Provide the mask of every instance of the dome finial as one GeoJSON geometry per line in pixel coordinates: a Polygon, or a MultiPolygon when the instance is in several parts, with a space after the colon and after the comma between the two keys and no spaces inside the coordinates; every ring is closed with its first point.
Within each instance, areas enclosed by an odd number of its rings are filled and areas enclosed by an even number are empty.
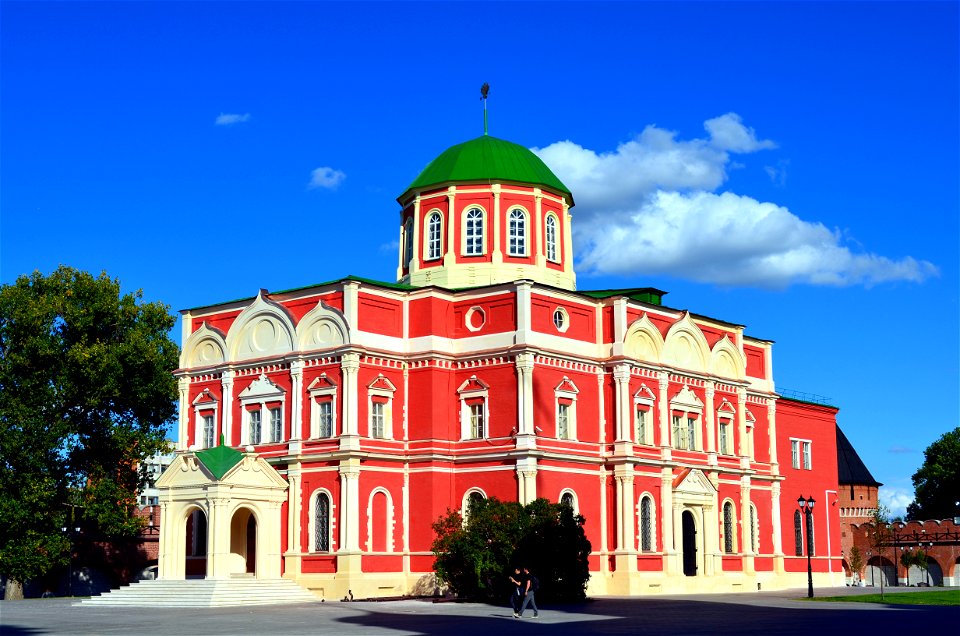
{"type": "Polygon", "coordinates": [[[483,101],[484,109],[484,136],[488,135],[488,130],[487,109],[486,105],[489,91],[489,83],[485,82],[481,88],[481,100],[483,101]]]}

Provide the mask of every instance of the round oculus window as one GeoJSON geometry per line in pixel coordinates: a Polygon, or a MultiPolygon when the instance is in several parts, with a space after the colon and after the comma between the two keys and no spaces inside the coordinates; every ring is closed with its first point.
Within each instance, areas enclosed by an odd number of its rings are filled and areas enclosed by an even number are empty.
{"type": "Polygon", "coordinates": [[[562,308],[558,307],[553,313],[553,323],[559,332],[565,332],[569,325],[569,318],[567,312],[562,308]]]}

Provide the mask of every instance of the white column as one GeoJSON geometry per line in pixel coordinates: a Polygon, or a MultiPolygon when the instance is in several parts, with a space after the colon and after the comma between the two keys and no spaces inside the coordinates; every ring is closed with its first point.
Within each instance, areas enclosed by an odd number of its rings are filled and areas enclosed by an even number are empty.
{"type": "Polygon", "coordinates": [[[522,353],[517,355],[515,362],[518,375],[518,443],[521,436],[535,436],[533,417],[533,386],[532,377],[534,366],[534,355],[530,353],[522,353]]]}
{"type": "Polygon", "coordinates": [[[659,398],[658,396],[660,435],[661,459],[664,461],[671,461],[672,457],[670,431],[670,408],[668,395],[669,377],[667,372],[662,371],[658,373],[659,398]]]}
{"type": "Polygon", "coordinates": [[[179,406],[178,411],[178,437],[177,450],[188,450],[189,420],[189,392],[190,378],[186,376],[181,376],[178,380],[179,406]]]}
{"type": "Polygon", "coordinates": [[[571,216],[567,203],[564,200],[563,207],[563,243],[564,259],[563,270],[565,274],[575,281],[575,275],[573,267],[572,229],[571,216]]]}
{"type": "MultiPolygon", "coordinates": [[[[232,392],[233,388],[234,372],[231,370],[224,370],[221,375],[222,395],[222,402],[220,410],[222,414],[222,425],[221,432],[224,437],[225,445],[232,446],[233,408],[233,397],[232,392]]],[[[215,442],[219,445],[219,439],[215,442]]]]}
{"type": "Polygon", "coordinates": [[[738,402],[737,411],[737,417],[739,437],[739,451],[741,468],[746,469],[750,468],[749,447],[747,435],[746,416],[746,391],[741,387],[737,389],[737,398],[738,402]]]}
{"type": "Polygon", "coordinates": [[[487,227],[492,229],[493,236],[490,242],[492,246],[492,263],[496,264],[502,262],[502,248],[500,239],[501,233],[501,184],[493,184],[492,187],[494,200],[493,209],[491,215],[493,218],[489,220],[487,227]]]}
{"type": "Polygon", "coordinates": [[[600,505],[600,539],[601,573],[606,574],[609,570],[609,561],[607,557],[609,548],[607,539],[608,533],[607,481],[608,472],[601,466],[598,474],[600,485],[599,499],[600,505]]]}
{"type": "Polygon", "coordinates": [[[712,381],[707,381],[705,387],[705,421],[707,437],[707,442],[708,464],[713,465],[717,465],[717,452],[715,410],[714,406],[715,388],[715,383],[712,381]]]}
{"type": "Polygon", "coordinates": [[[538,267],[545,267],[546,263],[545,248],[545,221],[542,210],[542,202],[543,196],[540,188],[534,188],[535,209],[533,217],[531,219],[531,225],[529,235],[531,240],[531,244],[529,253],[535,255],[535,262],[538,267]],[[535,225],[536,231],[532,231],[535,225]]]}
{"type": "Polygon", "coordinates": [[[345,459],[340,462],[339,471],[341,482],[340,522],[340,552],[359,552],[359,485],[360,459],[345,459]]]}
{"type": "Polygon", "coordinates": [[[771,487],[771,530],[773,546],[774,560],[774,568],[777,573],[782,573],[784,570],[784,557],[782,543],[780,505],[781,489],[779,481],[774,481],[771,487]]]}
{"type": "Polygon", "coordinates": [[[779,475],[779,465],[777,451],[776,405],[776,401],[770,398],[767,402],[769,448],[771,469],[771,474],[775,475],[779,475]]]}
{"type": "Polygon", "coordinates": [[[413,238],[412,239],[412,252],[408,270],[411,277],[419,268],[420,258],[422,253],[421,232],[420,196],[415,198],[412,227],[413,238]]]}
{"type": "Polygon", "coordinates": [[[359,425],[358,420],[359,398],[358,380],[359,362],[359,353],[347,353],[342,356],[341,364],[343,391],[343,420],[341,429],[340,446],[342,450],[359,449],[359,425]]]}
{"type": "Polygon", "coordinates": [[[302,384],[304,364],[302,360],[294,360],[290,366],[292,399],[291,416],[291,426],[290,441],[299,440],[303,438],[303,391],[302,384]]]}
{"type": "Polygon", "coordinates": [[[671,468],[663,467],[661,474],[661,498],[660,506],[661,536],[663,540],[663,547],[666,573],[670,574],[676,572],[676,554],[673,517],[674,513],[674,507],[672,489],[672,483],[673,477],[671,468]]]}
{"type": "MultiPolygon", "coordinates": [[[[614,368],[615,390],[615,420],[616,442],[629,442],[631,437],[629,381],[630,383],[630,367],[626,364],[619,364],[614,368]]],[[[632,443],[624,446],[632,446],[632,443]]]]}
{"type": "Polygon", "coordinates": [[[444,267],[449,267],[455,264],[456,258],[457,243],[455,233],[455,217],[456,213],[455,208],[455,194],[456,190],[455,186],[448,187],[447,202],[447,206],[448,210],[446,227],[447,233],[446,247],[444,255],[444,267]]]}
{"type": "Polygon", "coordinates": [[[740,514],[741,540],[743,541],[740,551],[743,555],[743,571],[747,573],[754,573],[754,558],[755,553],[751,544],[752,538],[750,516],[751,480],[750,475],[743,475],[741,478],[741,507],[740,514]]]}

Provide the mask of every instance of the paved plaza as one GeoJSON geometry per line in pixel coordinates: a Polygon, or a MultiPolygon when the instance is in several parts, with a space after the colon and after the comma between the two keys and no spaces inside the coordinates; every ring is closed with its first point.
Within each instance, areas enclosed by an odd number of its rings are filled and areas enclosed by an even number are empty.
{"type": "MultiPolygon", "coordinates": [[[[0,603],[0,633],[4,636],[173,634],[187,636],[254,634],[261,636],[378,635],[452,634],[456,636],[528,634],[598,634],[769,635],[825,636],[829,634],[910,633],[954,633],[960,622],[960,607],[887,606],[846,603],[812,603],[803,599],[805,589],[786,592],[688,597],[604,598],[562,607],[542,606],[539,618],[515,619],[508,608],[479,604],[410,600],[383,602],[334,602],[265,607],[175,610],[155,608],[78,607],[68,599],[40,599],[0,603]]],[[[824,596],[847,593],[872,593],[878,590],[841,588],[817,591],[824,596]]]]}

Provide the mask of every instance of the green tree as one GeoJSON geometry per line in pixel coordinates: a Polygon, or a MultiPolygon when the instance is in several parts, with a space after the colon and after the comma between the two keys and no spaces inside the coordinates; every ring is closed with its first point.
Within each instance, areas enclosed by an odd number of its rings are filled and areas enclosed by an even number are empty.
{"type": "Polygon", "coordinates": [[[511,590],[507,575],[513,567],[526,565],[542,582],[538,594],[549,601],[583,600],[589,575],[587,560],[591,547],[583,531],[584,518],[574,513],[570,506],[539,499],[526,505],[491,498],[471,500],[466,522],[457,511],[449,511],[432,525],[436,535],[432,550],[436,556],[434,567],[439,580],[450,585],[451,589],[461,597],[498,601],[508,598],[511,590]]]}
{"type": "Polygon", "coordinates": [[[852,580],[853,584],[858,584],[861,579],[861,575],[865,564],[862,552],[857,546],[852,546],[848,553],[848,564],[852,573],[852,580]]]}
{"type": "MultiPolygon", "coordinates": [[[[872,524],[869,530],[869,538],[872,551],[877,557],[880,570],[880,592],[882,601],[884,594],[884,584],[887,573],[887,568],[884,564],[885,558],[884,553],[886,549],[894,550],[891,546],[892,532],[889,520],[889,512],[886,506],[879,504],[872,514],[872,524]]],[[[894,553],[892,563],[896,565],[896,556],[894,553]]],[[[894,565],[894,573],[897,567],[894,565]]]]}
{"type": "Polygon", "coordinates": [[[62,266],[47,277],[37,271],[0,288],[0,572],[8,577],[6,599],[22,597],[23,582],[42,576],[68,559],[69,542],[60,528],[79,525],[87,535],[130,536],[140,527],[132,513],[141,479],[137,467],[143,459],[163,449],[168,425],[176,411],[177,384],[171,372],[177,367],[179,350],[168,334],[176,321],[164,304],[142,302],[142,291],[122,295],[119,281],[62,266]]]}
{"type": "Polygon", "coordinates": [[[924,461],[922,465],[912,477],[915,494],[915,500],[907,508],[907,519],[912,520],[939,519],[950,518],[960,515],[957,502],[960,497],[960,426],[944,434],[924,450],[924,461]]]}

